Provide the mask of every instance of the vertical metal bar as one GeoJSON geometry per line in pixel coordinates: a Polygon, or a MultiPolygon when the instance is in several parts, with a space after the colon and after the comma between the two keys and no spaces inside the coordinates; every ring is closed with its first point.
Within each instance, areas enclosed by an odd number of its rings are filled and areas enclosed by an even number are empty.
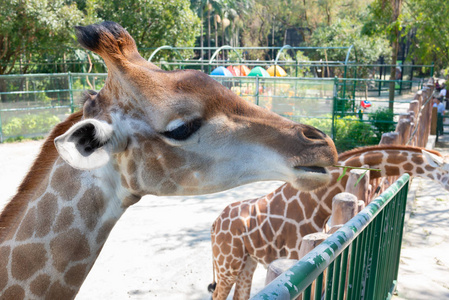
{"type": "Polygon", "coordinates": [[[68,85],[69,89],[70,105],[71,113],[74,113],[75,107],[74,108],[74,103],[72,86],[72,76],[70,72],[68,72],[68,85]]]}
{"type": "Polygon", "coordinates": [[[331,300],[332,294],[333,277],[334,271],[334,265],[335,261],[331,263],[327,269],[327,273],[325,293],[325,300],[331,300]]]}
{"type": "Polygon", "coordinates": [[[355,272],[355,294],[354,299],[360,299],[361,293],[361,289],[362,283],[361,279],[364,265],[364,260],[366,252],[366,231],[362,231],[360,235],[361,240],[360,244],[360,248],[358,252],[357,262],[355,272]]]}
{"type": "Polygon", "coordinates": [[[354,294],[355,282],[354,283],[355,271],[356,259],[359,250],[360,236],[358,236],[351,244],[350,257],[351,257],[349,266],[348,285],[348,295],[347,299],[353,299],[352,295],[354,294]]]}
{"type": "Polygon", "coordinates": [[[311,294],[312,286],[314,284],[309,285],[303,293],[302,299],[305,300],[310,300],[311,298],[311,294]]]}
{"type": "Polygon", "coordinates": [[[255,77],[256,83],[256,105],[259,105],[259,77],[257,76],[255,77]]]}
{"type": "Polygon", "coordinates": [[[378,267],[381,268],[383,267],[379,264],[380,259],[379,259],[381,251],[380,252],[381,237],[381,233],[383,221],[384,211],[382,211],[376,218],[373,228],[374,230],[374,236],[372,253],[371,274],[367,287],[367,291],[368,299],[377,299],[376,294],[377,291],[376,286],[376,282],[378,279],[378,275],[377,273],[378,267]]]}
{"type": "Polygon", "coordinates": [[[345,293],[346,289],[346,281],[348,273],[347,274],[348,263],[349,247],[347,247],[342,254],[341,269],[340,276],[339,289],[339,293],[337,299],[339,300],[343,300],[344,298],[345,293]]]}
{"type": "Polygon", "coordinates": [[[3,135],[2,122],[1,113],[2,115],[2,111],[0,108],[0,143],[3,143],[3,135]]]}
{"type": "Polygon", "coordinates": [[[335,122],[335,118],[337,106],[338,93],[338,89],[337,84],[338,86],[338,77],[336,77],[334,78],[333,95],[333,106],[332,117],[331,132],[332,136],[331,137],[334,141],[335,143],[337,136],[336,138],[335,122]]]}
{"type": "Polygon", "coordinates": [[[334,270],[332,288],[331,299],[337,299],[340,285],[340,279],[341,262],[342,256],[340,255],[338,255],[334,262],[334,270]]]}
{"type": "Polygon", "coordinates": [[[314,299],[316,300],[320,300],[322,299],[323,281],[324,276],[324,272],[317,277],[317,278],[315,282],[315,289],[314,294],[315,292],[314,299]]]}

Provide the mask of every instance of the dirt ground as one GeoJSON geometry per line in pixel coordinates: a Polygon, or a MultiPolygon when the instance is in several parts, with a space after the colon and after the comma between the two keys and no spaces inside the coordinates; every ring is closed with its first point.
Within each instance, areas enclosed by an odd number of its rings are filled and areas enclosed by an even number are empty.
{"type": "MultiPolygon", "coordinates": [[[[212,223],[226,205],[237,200],[253,198],[264,195],[279,186],[281,182],[263,182],[243,186],[226,192],[197,197],[165,197],[147,196],[128,210],[114,228],[97,261],[78,294],[77,300],[96,299],[189,299],[200,300],[211,299],[206,287],[212,280],[212,264],[210,244],[210,227],[212,223]]],[[[404,236],[398,280],[398,299],[416,300],[427,299],[449,299],[449,261],[447,253],[449,249],[449,192],[433,181],[415,178],[412,185],[416,191],[416,196],[409,207],[410,213],[404,236]]],[[[42,142],[35,141],[11,144],[0,144],[0,209],[13,194],[38,152],[42,142]]],[[[253,283],[252,295],[256,293],[263,287],[266,273],[265,269],[259,265],[253,283]]],[[[449,148],[439,150],[449,154],[449,148]]]]}

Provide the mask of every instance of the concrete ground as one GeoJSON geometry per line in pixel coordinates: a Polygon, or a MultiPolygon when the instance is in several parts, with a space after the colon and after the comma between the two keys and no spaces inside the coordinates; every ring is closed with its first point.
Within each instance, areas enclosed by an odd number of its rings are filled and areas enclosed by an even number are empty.
{"type": "MultiPolygon", "coordinates": [[[[438,183],[428,179],[414,178],[412,186],[416,193],[414,199],[408,203],[409,214],[406,223],[401,252],[401,258],[398,278],[397,295],[396,299],[419,300],[426,299],[449,299],[449,193],[438,183]]],[[[442,135],[436,145],[435,149],[445,155],[449,155],[449,135],[442,135]]]]}
{"type": "MultiPolygon", "coordinates": [[[[127,211],[112,232],[100,256],[77,296],[76,300],[99,299],[185,299],[205,300],[211,298],[206,289],[212,278],[210,239],[210,225],[224,207],[237,199],[246,199],[263,195],[275,189],[281,183],[277,182],[269,182],[248,185],[226,192],[198,197],[146,197],[127,211]]],[[[410,212],[404,236],[396,299],[419,300],[426,299],[449,299],[449,192],[433,181],[415,178],[412,185],[417,194],[409,207],[410,212]]],[[[15,190],[31,164],[42,142],[38,141],[9,144],[0,144],[0,210],[5,202],[14,194],[15,190]]],[[[262,288],[266,270],[262,267],[258,267],[252,289],[253,295],[262,288]]],[[[441,138],[435,149],[449,155],[449,134],[441,138]]]]}

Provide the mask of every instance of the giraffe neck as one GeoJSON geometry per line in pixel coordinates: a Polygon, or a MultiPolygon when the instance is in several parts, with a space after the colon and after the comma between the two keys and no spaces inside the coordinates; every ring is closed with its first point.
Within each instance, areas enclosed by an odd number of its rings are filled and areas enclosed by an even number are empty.
{"type": "MultiPolygon", "coordinates": [[[[426,160],[420,148],[396,146],[386,147],[373,146],[350,151],[339,157],[338,165],[346,166],[359,167],[367,164],[370,168],[379,169],[382,171],[370,171],[370,178],[372,179],[387,176],[397,176],[406,173],[418,177],[423,177],[438,181],[447,189],[447,183],[449,176],[442,173],[441,169],[431,166],[426,160]]],[[[324,188],[319,189],[313,192],[302,192],[298,191],[287,184],[274,192],[272,196],[267,197],[275,202],[269,206],[275,206],[278,201],[284,202],[287,199],[295,199],[299,204],[302,209],[302,217],[301,222],[305,232],[312,230],[321,231],[332,212],[332,199],[339,193],[344,192],[348,178],[348,174],[339,181],[336,180],[343,174],[343,168],[333,168],[329,169],[332,176],[331,183],[324,188]],[[277,194],[283,194],[279,197],[276,197],[277,194]]]]}
{"type": "Polygon", "coordinates": [[[111,230],[126,209],[123,199],[130,196],[119,184],[120,179],[111,164],[94,171],[84,171],[74,169],[57,157],[45,174],[41,173],[39,183],[25,191],[19,192],[11,201],[21,201],[21,207],[15,207],[11,202],[0,217],[1,230],[0,237],[0,295],[14,295],[18,298],[34,298],[73,299],[99,254],[111,230]]]}

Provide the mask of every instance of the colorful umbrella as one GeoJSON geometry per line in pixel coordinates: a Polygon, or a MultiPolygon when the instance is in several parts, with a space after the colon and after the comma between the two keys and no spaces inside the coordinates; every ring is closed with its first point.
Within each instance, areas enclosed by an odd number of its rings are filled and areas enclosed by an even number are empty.
{"type": "Polygon", "coordinates": [[[250,74],[250,69],[245,65],[237,65],[239,66],[234,66],[235,70],[236,69],[240,72],[240,76],[248,76],[249,72],[250,74]]]}
{"type": "Polygon", "coordinates": [[[368,108],[371,107],[371,102],[367,100],[362,100],[361,102],[361,106],[364,108],[368,108]]]}
{"type": "Polygon", "coordinates": [[[253,76],[266,77],[270,77],[270,76],[266,70],[264,68],[260,67],[256,67],[251,70],[251,72],[247,75],[249,76],[253,76]]]}
{"type": "Polygon", "coordinates": [[[273,65],[274,66],[270,66],[267,70],[270,76],[277,77],[283,77],[287,76],[287,74],[285,70],[282,67],[273,65]]]}
{"type": "Polygon", "coordinates": [[[240,70],[233,66],[228,66],[227,69],[231,72],[233,76],[240,76],[240,70]]]}
{"type": "Polygon", "coordinates": [[[213,70],[210,75],[221,76],[232,77],[233,75],[229,70],[222,66],[220,66],[213,70]]]}

